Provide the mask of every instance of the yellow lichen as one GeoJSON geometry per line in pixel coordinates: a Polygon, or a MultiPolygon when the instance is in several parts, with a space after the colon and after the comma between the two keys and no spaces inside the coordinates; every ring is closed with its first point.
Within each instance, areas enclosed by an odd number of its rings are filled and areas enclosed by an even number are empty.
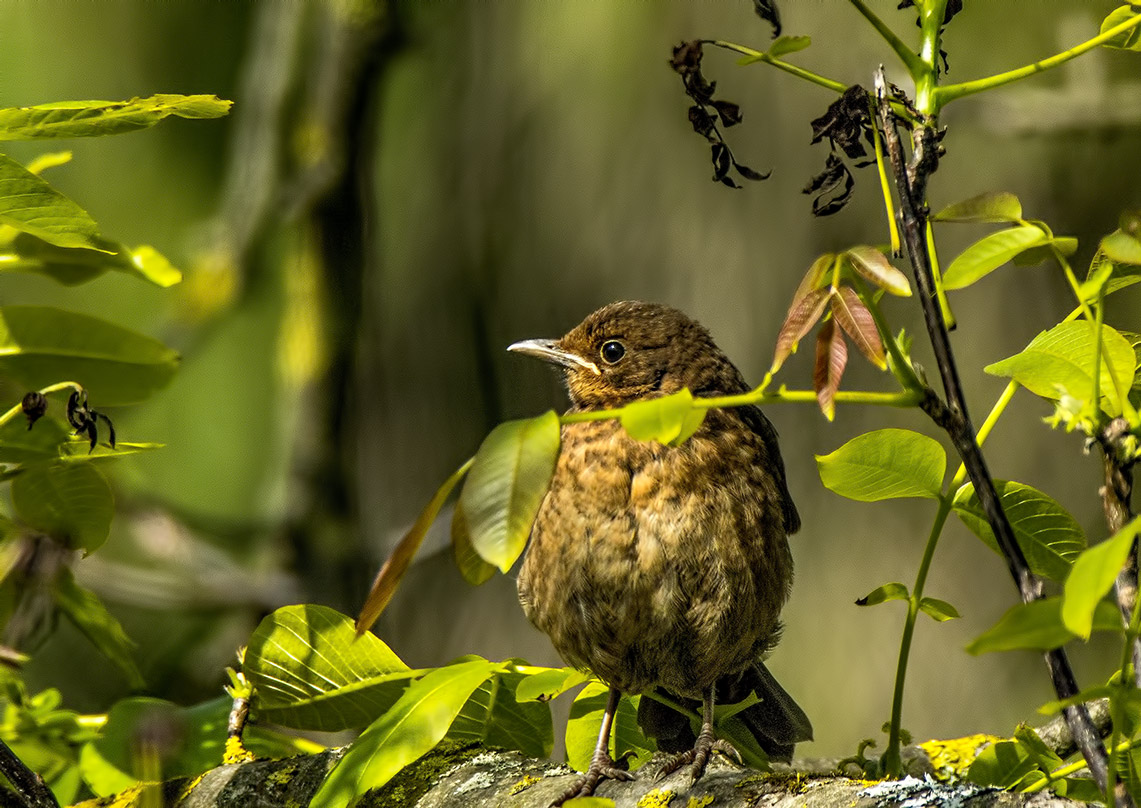
{"type": "Polygon", "coordinates": [[[543,778],[532,775],[527,775],[511,786],[509,793],[511,795],[515,795],[525,790],[535,783],[540,782],[543,778]]]}
{"type": "Polygon", "coordinates": [[[960,738],[948,740],[931,740],[918,745],[927,753],[935,772],[935,776],[942,781],[956,781],[964,778],[971,764],[985,746],[1004,739],[986,734],[976,734],[960,738]]]}
{"type": "Polygon", "coordinates": [[[223,759],[223,764],[234,764],[248,762],[254,760],[254,755],[245,748],[239,736],[232,736],[226,738],[223,759]]]}
{"type": "Polygon", "coordinates": [[[700,798],[693,797],[689,798],[686,808],[706,808],[714,802],[714,795],[707,795],[700,798]]]}
{"type": "Polygon", "coordinates": [[[654,789],[640,798],[636,804],[636,808],[667,808],[675,795],[675,793],[667,789],[654,789]]]}

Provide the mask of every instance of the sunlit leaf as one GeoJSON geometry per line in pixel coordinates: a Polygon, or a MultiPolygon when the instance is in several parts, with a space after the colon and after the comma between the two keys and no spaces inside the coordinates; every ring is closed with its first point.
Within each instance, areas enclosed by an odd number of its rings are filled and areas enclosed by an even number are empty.
{"type": "Polygon", "coordinates": [[[1003,191],[983,193],[966,200],[947,206],[931,217],[931,221],[952,222],[997,222],[1017,223],[1021,221],[1023,215],[1020,200],[1014,194],[1003,191]]]}
{"type": "Polygon", "coordinates": [[[882,585],[861,598],[857,599],[855,603],[859,606],[871,606],[894,600],[908,600],[910,594],[907,587],[903,583],[894,582],[882,585]]]}
{"type": "Polygon", "coordinates": [[[451,530],[453,553],[456,564],[465,580],[472,585],[481,585],[491,578],[496,572],[496,567],[483,560],[476,552],[471,542],[471,538],[461,504],[457,502],[454,509],[451,530]]]}
{"type": "Polygon", "coordinates": [[[984,749],[971,764],[967,776],[970,782],[979,785],[1003,788],[1012,788],[1027,775],[1037,770],[1037,763],[1029,751],[1015,741],[999,741],[984,749]]]}
{"type": "Polygon", "coordinates": [[[1050,241],[1050,236],[1040,228],[1029,224],[1009,228],[992,233],[975,242],[954,259],[943,273],[944,287],[949,290],[960,289],[970,285],[1011,260],[1020,253],[1030,248],[1050,241]]]}
{"type": "Polygon", "coordinates": [[[96,408],[135,403],[145,399],[168,383],[178,368],[178,354],[156,340],[95,317],[43,306],[12,305],[0,307],[0,373],[12,377],[29,389],[38,389],[63,380],[76,381],[88,390],[91,406],[96,408]]]}
{"type": "Polygon", "coordinates": [[[825,487],[844,497],[860,501],[873,501],[903,497],[939,498],[947,457],[941,445],[932,438],[909,430],[883,429],[859,435],[828,455],[816,457],[819,473],[825,487]]]}
{"type": "Polygon", "coordinates": [[[168,116],[196,119],[221,117],[229,112],[232,102],[210,95],[187,95],[162,94],[144,98],[134,98],[127,101],[69,101],[32,106],[0,109],[0,140],[17,140],[98,136],[134,131],[152,126],[168,116]]]}
{"type": "Polygon", "coordinates": [[[256,689],[252,707],[257,716],[267,721],[299,729],[333,731],[367,725],[389,708],[400,696],[410,675],[407,667],[385,643],[369,632],[358,637],[350,618],[326,607],[309,604],[282,607],[265,618],[250,639],[242,669],[256,689]]]}
{"type": "MultiPolygon", "coordinates": [[[[1141,15],[1134,6],[1128,4],[1119,7],[1110,13],[1103,21],[1100,28],[1100,33],[1104,33],[1124,23],[1141,15]]],[[[1103,43],[1103,46],[1116,49],[1141,50],[1141,26],[1137,26],[1103,43]]]]}
{"type": "MultiPolygon", "coordinates": [[[[585,771],[589,765],[598,738],[602,720],[608,698],[608,686],[598,682],[590,682],[578,695],[572,705],[565,736],[568,764],[577,771],[585,771]]],[[[609,751],[615,761],[628,752],[633,754],[628,760],[631,770],[635,770],[648,761],[656,749],[656,743],[644,736],[637,722],[637,698],[623,696],[619,702],[611,732],[609,751]]]]}
{"type": "Polygon", "coordinates": [[[930,597],[924,597],[920,600],[919,607],[920,611],[928,615],[938,622],[943,622],[962,617],[956,608],[946,601],[930,597]]]}
{"type": "Polygon", "coordinates": [[[807,293],[795,303],[788,313],[777,337],[773,362],[769,372],[776,372],[795,349],[800,340],[812,329],[824,312],[831,294],[830,289],[816,289],[807,293]]]}
{"type": "Polygon", "coordinates": [[[111,662],[125,674],[132,688],[140,688],[145,684],[133,656],[134,643],[127,635],[122,626],[96,595],[78,584],[69,568],[65,567],[60,570],[52,584],[52,593],[57,607],[80,632],[111,662]]]}
{"type": "Polygon", "coordinates": [[[544,758],[550,755],[553,747],[553,730],[550,707],[536,701],[520,701],[517,695],[518,685],[530,677],[517,673],[500,673],[492,676],[477,688],[456,717],[447,734],[448,738],[479,743],[498,748],[516,750],[528,756],[544,758]]]}
{"type": "MultiPolygon", "coordinates": [[[[1086,546],[1086,538],[1079,524],[1061,505],[1044,493],[1019,482],[995,480],[994,484],[1002,507],[1014,532],[1016,540],[1033,573],[1060,582],[1066,579],[1074,560],[1086,546]]],[[[972,484],[967,483],[956,492],[953,504],[955,512],[973,533],[997,553],[1001,552],[972,484]]]]}
{"type": "Polygon", "coordinates": [[[460,503],[466,518],[473,546],[482,558],[507,573],[524,549],[535,516],[549,485],[559,449],[560,429],[558,416],[551,411],[535,418],[507,422],[499,425],[486,437],[477,454],[460,496],[460,503]]]}
{"type": "Polygon", "coordinates": [[[1066,627],[1079,637],[1088,638],[1092,629],[1095,609],[1112,586],[1131,550],[1141,528],[1141,516],[1126,525],[1111,538],[1082,552],[1074,562],[1064,587],[1062,617],[1066,627]]]}
{"type": "Polygon", "coordinates": [[[474,660],[437,669],[415,682],[385,714],[365,730],[326,779],[311,802],[326,808],[344,808],[364,792],[384,785],[403,768],[429,751],[445,736],[453,721],[476,689],[502,666],[483,660],[474,660]]]}
{"type": "Polygon", "coordinates": [[[101,473],[89,464],[71,464],[60,466],[36,466],[28,469],[14,479],[11,486],[13,507],[21,519],[31,527],[54,537],[73,549],[89,553],[101,546],[108,536],[114,512],[114,502],[109,485],[101,473]]]}
{"type": "Polygon", "coordinates": [[[1114,262],[1131,265],[1141,265],[1141,240],[1119,229],[1103,238],[1100,245],[1105,254],[1114,262]]]}
{"type": "MultiPolygon", "coordinates": [[[[1067,629],[1062,619],[1062,602],[1060,597],[1052,597],[1026,603],[1017,604],[1005,613],[996,624],[966,646],[967,652],[973,655],[1008,650],[1048,650],[1059,647],[1076,638],[1075,634],[1067,629]]],[[[1116,632],[1122,631],[1121,617],[1117,605],[1102,600],[1094,611],[1093,629],[1116,632]]]]}
{"type": "Polygon", "coordinates": [[[529,676],[520,683],[516,691],[516,698],[520,701],[548,701],[588,681],[592,678],[590,674],[571,668],[559,668],[546,670],[529,676]]]}
{"type": "Polygon", "coordinates": [[[815,260],[803,277],[794,294],[789,306],[789,312],[796,308],[800,301],[811,292],[820,288],[825,285],[825,280],[829,275],[838,256],[832,253],[825,253],[815,260]]]}
{"type": "Polygon", "coordinates": [[[41,274],[67,286],[78,285],[94,279],[109,271],[116,271],[135,276],[165,288],[180,282],[183,276],[164,256],[152,247],[143,245],[133,249],[113,241],[103,240],[99,242],[104,251],[56,246],[27,233],[19,233],[11,242],[0,246],[0,272],[20,272],[41,274]]]}
{"type": "Polygon", "coordinates": [[[840,329],[835,326],[835,319],[827,321],[818,333],[813,383],[819,405],[827,420],[833,420],[835,413],[834,397],[839,388],[847,361],[847,347],[840,329]]]}
{"type": "Polygon", "coordinates": [[[875,285],[891,294],[905,297],[911,295],[910,285],[905,275],[893,265],[879,249],[865,245],[859,245],[846,250],[843,254],[857,273],[875,285]]]}
{"type": "Polygon", "coordinates": [[[99,250],[104,249],[100,241],[98,225],[87,212],[71,199],[58,191],[45,181],[5,155],[0,154],[0,223],[33,235],[58,246],[99,250]]]}
{"type": "Polygon", "coordinates": [[[807,36],[781,36],[772,43],[767,52],[771,57],[778,58],[787,54],[803,50],[810,46],[811,42],[811,38],[807,36]]]}
{"type": "Polygon", "coordinates": [[[844,285],[831,299],[831,306],[834,318],[864,356],[883,371],[887,367],[884,349],[874,318],[855,291],[844,285]]]}
{"type": "Polygon", "coordinates": [[[40,175],[46,170],[66,164],[71,161],[73,154],[70,150],[40,154],[26,164],[27,170],[33,174],[40,175]]]}
{"type": "MultiPolygon", "coordinates": [[[[436,517],[453,490],[468,471],[473,461],[469,460],[444,482],[421,512],[412,526],[385,561],[374,580],[356,621],[356,629],[361,635],[370,628],[390,601],[436,517]]],[[[462,526],[467,530],[466,518],[462,526]]]]}
{"type": "Polygon", "coordinates": [[[1054,260],[1056,253],[1066,256],[1072,256],[1076,251],[1080,242],[1074,237],[1052,237],[1044,244],[1030,248],[1014,256],[1010,261],[1016,266],[1035,266],[1043,262],[1054,260]]]}
{"type": "Polygon", "coordinates": [[[677,393],[661,397],[634,402],[623,408],[620,419],[623,427],[632,438],[644,441],[657,441],[663,444],[671,444],[681,436],[693,409],[693,396],[687,388],[677,393]]]}
{"type": "MultiPolygon", "coordinates": [[[[1037,395],[1054,400],[1064,394],[1086,401],[1092,392],[1095,345],[1095,326],[1087,321],[1071,321],[1061,323],[1047,331],[1039,333],[1022,352],[984,368],[988,374],[1012,378],[1037,395]]],[[[1136,361],[1134,353],[1127,340],[1111,327],[1102,325],[1102,362],[1099,386],[1103,409],[1112,417],[1121,413],[1121,394],[1128,390],[1134,375],[1136,361]],[[1113,383],[1114,375],[1124,388],[1120,392],[1113,383]]]]}

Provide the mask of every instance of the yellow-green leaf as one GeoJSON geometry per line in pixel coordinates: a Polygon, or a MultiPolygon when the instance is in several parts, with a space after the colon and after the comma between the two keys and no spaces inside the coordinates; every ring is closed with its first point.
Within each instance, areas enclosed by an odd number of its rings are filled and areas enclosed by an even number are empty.
{"type": "Polygon", "coordinates": [[[99,136],[134,131],[152,126],[168,116],[196,119],[221,117],[229,112],[232,102],[213,95],[193,95],[160,94],[145,98],[134,98],[127,101],[105,101],[99,100],[58,102],[28,107],[0,108],[0,140],[19,140],[99,136]]]}
{"type": "Polygon", "coordinates": [[[1136,517],[1112,537],[1101,543],[1084,551],[1075,561],[1065,584],[1062,609],[1062,619],[1067,629],[1082,638],[1088,638],[1092,629],[1095,609],[1112,586],[1141,530],[1141,517],[1136,517]]]}
{"type": "Polygon", "coordinates": [[[17,476],[12,482],[11,491],[13,505],[20,518],[31,527],[52,536],[70,548],[89,553],[101,546],[108,536],[114,512],[114,504],[110,487],[101,473],[90,464],[33,466],[17,476]]]}
{"type": "Polygon", "coordinates": [[[1017,196],[1009,192],[998,191],[983,193],[966,200],[947,206],[931,217],[932,221],[951,222],[1000,222],[1017,223],[1021,221],[1023,214],[1021,204],[1017,196]]]}
{"type": "Polygon", "coordinates": [[[93,218],[74,201],[58,191],[47,182],[7,156],[0,153],[0,222],[61,247],[83,248],[97,250],[105,250],[100,241],[99,229],[93,218]]]}
{"type": "Polygon", "coordinates": [[[620,419],[623,427],[635,439],[645,441],[657,441],[663,444],[669,444],[680,437],[683,429],[691,419],[690,415],[693,408],[693,396],[687,388],[677,393],[662,397],[637,401],[623,408],[620,419]]]}
{"type": "Polygon", "coordinates": [[[970,285],[1011,260],[1020,253],[1035,246],[1048,243],[1051,237],[1040,228],[1029,224],[1009,228],[992,233],[975,242],[954,259],[943,273],[944,287],[949,290],[960,289],[970,285]]]}
{"type": "Polygon", "coordinates": [[[946,463],[945,451],[939,443],[930,437],[912,431],[899,429],[883,429],[857,436],[829,455],[816,457],[819,473],[825,487],[847,498],[862,501],[873,501],[904,497],[919,497],[936,498],[940,496],[946,463]]]}
{"type": "Polygon", "coordinates": [[[901,271],[894,267],[883,253],[874,247],[866,245],[859,245],[849,249],[843,253],[855,271],[869,281],[891,294],[905,297],[911,295],[911,289],[907,278],[901,271]]]}

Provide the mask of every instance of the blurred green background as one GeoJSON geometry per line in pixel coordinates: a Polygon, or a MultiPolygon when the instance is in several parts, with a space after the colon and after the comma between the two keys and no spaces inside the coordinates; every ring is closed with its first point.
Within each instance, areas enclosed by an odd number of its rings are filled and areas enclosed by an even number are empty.
{"type": "MultiPolygon", "coordinates": [[[[3,303],[45,303],[96,314],[164,339],[184,356],[176,382],[146,405],[112,412],[121,440],[163,440],[168,448],[115,468],[118,515],[110,543],[76,572],[108,601],[136,640],[151,693],[188,703],[218,694],[223,670],[263,614],[286,602],[312,601],[355,613],[379,564],[436,488],[497,421],[566,405],[551,371],[502,350],[518,338],[559,335],[601,304],[626,297],[669,302],[702,321],[752,382],[761,380],[789,297],[818,253],[888,238],[873,169],[858,171],[855,198],[839,216],[815,220],[801,188],[824,164],[826,145],[811,146],[809,124],[835,96],[763,65],[737,67],[727,53],[707,52],[704,71],[745,116],[727,135],[738,160],[773,177],[735,192],[711,181],[707,146],[689,127],[680,79],[666,65],[671,46],[686,38],[724,38],[764,50],[771,33],[742,2],[454,2],[100,3],[43,0],[0,3],[0,105],[17,106],[69,99],[123,99],[160,92],[215,93],[236,103],[223,121],[169,121],[145,133],[64,143],[76,157],[48,175],[119,241],[154,244],[187,273],[183,285],[164,291],[117,273],[71,290],[38,276],[4,276],[3,303]]],[[[812,716],[818,739],[799,754],[848,755],[887,720],[903,609],[897,603],[862,611],[852,602],[885,581],[912,581],[935,507],[930,501],[854,504],[822,489],[812,460],[862,431],[890,425],[932,431],[919,413],[841,407],[830,425],[813,406],[770,406],[805,527],[791,542],[799,573],[771,669],[812,716]]],[[[1141,71],[1135,54],[1105,51],[996,93],[955,103],[945,114],[947,154],[929,188],[934,208],[986,190],[1012,190],[1029,215],[1082,240],[1075,266],[1082,268],[1123,207],[1141,203],[1141,71]]],[[[959,606],[963,620],[918,626],[903,722],[919,739],[984,731],[1005,734],[1051,696],[1042,661],[1032,653],[969,658],[961,648],[1016,601],[1004,564],[957,522],[941,544],[927,592],[959,606]]],[[[556,663],[547,639],[523,620],[509,575],[472,590],[453,569],[444,518],[376,630],[410,665],[434,665],[468,652],[556,663]]],[[[1005,384],[979,369],[1018,350],[1072,307],[1059,271],[1008,267],[952,298],[960,325],[953,338],[977,423],[1005,384]]],[[[1115,1],[974,2],[948,27],[949,81],[979,77],[1041,58],[1094,34],[1115,1]]],[[[1103,536],[1097,459],[1083,455],[1080,439],[1046,429],[1047,405],[1022,393],[987,445],[993,474],[1043,488],[1070,509],[1094,540],[1103,536]]],[[[842,0],[785,0],[784,33],[811,35],[813,46],[789,59],[842,82],[869,84],[875,66],[894,57],[854,10],[842,0]]],[[[71,628],[62,625],[30,663],[32,686],[60,686],[70,707],[103,712],[127,685],[71,628]]],[[[1104,676],[1115,650],[1097,643],[1073,650],[1083,684],[1104,676]]],[[[853,355],[845,387],[887,390],[891,381],[853,355]]],[[[870,4],[906,37],[915,37],[914,14],[884,0],[870,4]]],[[[1137,286],[1119,296],[1112,322],[1139,331],[1137,286]]],[[[788,363],[778,379],[797,389],[811,386],[808,350],[788,363]]],[[[943,233],[943,263],[983,232],[963,226],[943,233]]],[[[887,305],[895,327],[922,328],[911,300],[887,305]]],[[[26,161],[42,150],[11,143],[12,156],[26,161]]]]}

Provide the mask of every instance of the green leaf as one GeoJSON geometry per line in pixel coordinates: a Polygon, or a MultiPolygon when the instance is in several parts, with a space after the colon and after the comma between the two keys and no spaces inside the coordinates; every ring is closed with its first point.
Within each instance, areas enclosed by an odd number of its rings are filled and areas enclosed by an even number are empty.
{"type": "Polygon", "coordinates": [[[158,698],[134,697],[119,701],[110,710],[100,738],[84,746],[80,756],[80,767],[84,778],[97,796],[109,796],[137,784],[144,775],[140,768],[140,746],[149,740],[159,763],[158,772],[163,779],[195,776],[221,764],[232,700],[223,696],[187,709],[158,698]]]}
{"type": "Polygon", "coordinates": [[[145,399],[168,383],[178,368],[178,355],[158,341],[98,318],[49,307],[15,305],[0,307],[0,374],[10,375],[29,389],[38,389],[63,380],[77,381],[89,391],[91,405],[96,408],[136,403],[145,399]]]}
{"type": "Polygon", "coordinates": [[[676,393],[662,397],[633,402],[622,409],[620,418],[622,425],[630,436],[640,441],[657,441],[663,444],[671,444],[681,436],[693,409],[693,396],[687,388],[676,393]]]}
{"type": "MultiPolygon", "coordinates": [[[[1095,334],[1094,326],[1086,321],[1072,321],[1062,323],[1036,336],[1023,351],[984,368],[987,374],[1012,378],[1037,395],[1056,401],[1064,394],[1085,402],[1092,393],[1095,334]]],[[[1135,355],[1128,341],[1111,327],[1102,325],[1102,362],[1099,386],[1103,409],[1112,417],[1121,414],[1121,395],[1127,390],[1134,376],[1135,355]],[[1125,389],[1119,392],[1113,382],[1113,374],[1125,389]]]]}
{"type": "Polygon", "coordinates": [[[1078,248],[1078,240],[1073,237],[1053,237],[1043,245],[1025,250],[1014,257],[1011,262],[1017,266],[1033,266],[1054,259],[1056,251],[1064,256],[1072,256],[1078,248]]]}
{"type": "Polygon", "coordinates": [[[562,804],[564,808],[615,808],[616,803],[612,799],[592,796],[587,797],[576,797],[562,804]]]}
{"type": "Polygon", "coordinates": [[[147,128],[172,115],[192,119],[217,118],[227,115],[233,102],[211,95],[192,95],[160,94],[145,98],[134,98],[127,101],[66,101],[33,106],[0,109],[0,140],[19,140],[97,136],[118,134],[147,128]]]}
{"type": "MultiPolygon", "coordinates": [[[[1086,538],[1079,524],[1061,505],[1043,492],[1018,482],[994,480],[995,487],[1016,539],[1032,571],[1036,574],[1060,582],[1069,574],[1072,563],[1086,546],[1086,538]]],[[[1002,555],[972,484],[964,484],[956,493],[953,502],[954,510],[968,528],[993,550],[1002,555]]]]}
{"type": "Polygon", "coordinates": [[[969,781],[978,785],[993,786],[1006,789],[1014,786],[1027,775],[1037,770],[1036,761],[1026,748],[1015,741],[1000,741],[984,749],[971,764],[967,776],[969,781]]]}
{"type": "Polygon", "coordinates": [[[903,497],[939,498],[946,464],[945,452],[938,442],[922,434],[903,429],[882,429],[858,436],[829,455],[816,457],[819,473],[825,487],[845,497],[860,501],[873,501],[903,497]]]}
{"type": "Polygon", "coordinates": [[[866,245],[859,245],[846,250],[843,254],[855,272],[882,289],[893,295],[906,297],[911,295],[911,289],[906,276],[892,264],[879,249],[866,245]]]}
{"type": "Polygon", "coordinates": [[[73,286],[93,280],[108,271],[116,271],[137,277],[165,288],[181,282],[182,274],[165,257],[151,246],[143,245],[132,249],[122,244],[103,239],[98,242],[104,251],[57,246],[27,233],[19,233],[10,242],[0,245],[0,272],[23,272],[43,275],[67,286],[73,286]]]}
{"type": "Polygon", "coordinates": [[[343,808],[359,795],[385,784],[403,768],[429,751],[444,737],[455,718],[476,689],[502,666],[483,660],[475,660],[437,669],[415,682],[387,712],[365,730],[330,774],[312,800],[312,804],[328,808],[343,808]]]}
{"type": "Polygon", "coordinates": [[[521,701],[548,701],[575,687],[588,681],[592,678],[590,674],[571,668],[560,668],[546,670],[529,676],[520,683],[516,691],[516,700],[521,701]]]}
{"type": "MultiPolygon", "coordinates": [[[[1141,26],[1137,26],[1103,43],[1103,47],[1141,51],[1141,26]]],[[[1099,33],[1104,33],[1138,16],[1137,10],[1128,4],[1119,7],[1110,13],[1102,22],[1099,33]]]]}
{"type": "Polygon", "coordinates": [[[265,618],[251,637],[244,659],[243,670],[256,689],[252,707],[257,716],[267,721],[299,729],[334,731],[368,725],[396,702],[412,674],[407,667],[385,643],[369,632],[358,638],[351,618],[326,607],[308,604],[282,607],[265,618]]]}
{"type": "Polygon", "coordinates": [[[1068,629],[1081,638],[1088,639],[1092,629],[1095,608],[1112,586],[1123,566],[1141,529],[1141,517],[1137,517],[1127,524],[1112,537],[1086,550],[1077,557],[1065,582],[1062,612],[1063,622],[1068,629]]]}
{"type": "Polygon", "coordinates": [[[903,583],[894,582],[880,586],[855,602],[859,606],[871,606],[894,600],[909,600],[910,594],[907,587],[903,583]]]}
{"type": "Polygon", "coordinates": [[[52,594],[58,608],[97,649],[126,675],[132,687],[137,689],[144,686],[144,681],[133,656],[134,643],[127,635],[119,622],[106,608],[97,596],[77,583],[70,569],[65,567],[61,569],[52,585],[52,594]]]}
{"type": "Polygon", "coordinates": [[[517,694],[518,685],[529,678],[521,673],[500,673],[492,676],[479,687],[466,702],[447,733],[447,737],[462,741],[471,741],[494,747],[516,750],[532,757],[548,757],[553,749],[553,728],[550,708],[545,704],[534,701],[520,701],[517,694]]]}
{"type": "MultiPolygon", "coordinates": [[[[568,764],[577,771],[586,771],[594,751],[607,701],[609,688],[600,682],[595,681],[588,684],[578,695],[572,705],[565,735],[568,764]]],[[[631,770],[635,770],[649,760],[656,748],[654,742],[643,735],[637,723],[637,697],[623,696],[619,702],[611,732],[609,750],[612,757],[616,760],[629,751],[633,753],[629,760],[631,770]]]]}
{"type": "Polygon", "coordinates": [[[464,513],[461,505],[457,502],[454,508],[451,526],[451,533],[453,552],[455,562],[464,579],[469,583],[476,586],[481,585],[490,579],[495,573],[496,567],[483,560],[474,549],[464,513]]]}
{"type": "Polygon", "coordinates": [[[1101,239],[1100,247],[1111,260],[1117,263],[1132,265],[1141,265],[1141,240],[1119,229],[1101,239]]]}
{"type": "MultiPolygon", "coordinates": [[[[1051,597],[1027,603],[1017,604],[1005,613],[995,625],[967,645],[967,652],[974,655],[999,651],[1028,649],[1033,650],[1049,650],[1063,645],[1077,636],[1064,625],[1062,618],[1062,601],[1060,597],[1051,597]]],[[[1096,630],[1121,632],[1122,628],[1120,613],[1115,605],[1103,600],[1096,608],[1093,625],[1096,630]]]]}
{"type": "MultiPolygon", "coordinates": [[[[16,418],[0,426],[0,463],[17,464],[43,463],[53,461],[60,456],[61,446],[71,440],[68,430],[58,421],[53,418],[45,417],[37,421],[33,429],[29,430],[25,418],[16,418]]],[[[63,412],[62,402],[58,404],[53,400],[48,407],[58,407],[58,411],[63,412]]]]}
{"type": "Polygon", "coordinates": [[[787,54],[803,50],[809,47],[812,39],[808,36],[781,36],[772,43],[767,51],[769,56],[778,58],[787,54]]]}
{"type": "Polygon", "coordinates": [[[460,505],[465,515],[473,547],[485,561],[496,565],[506,574],[524,549],[536,514],[549,485],[554,469],[560,442],[559,417],[552,411],[534,418],[507,422],[499,425],[486,437],[479,449],[460,496],[460,505]]]}
{"type": "Polygon", "coordinates": [[[100,239],[98,225],[87,212],[71,199],[58,191],[48,183],[5,155],[0,154],[0,224],[6,224],[19,231],[29,233],[56,246],[100,250],[104,249],[100,239]]]}
{"type": "Polygon", "coordinates": [[[957,609],[951,604],[945,601],[939,599],[928,597],[924,597],[920,600],[919,607],[920,611],[928,615],[938,622],[943,622],[962,617],[957,609]]]}
{"type": "Polygon", "coordinates": [[[954,259],[943,273],[944,287],[949,290],[960,289],[970,285],[1012,259],[1024,250],[1050,242],[1050,235],[1034,225],[1025,224],[991,233],[970,246],[954,259]]]}
{"type": "Polygon", "coordinates": [[[1022,206],[1017,196],[1009,192],[998,191],[983,193],[960,202],[949,205],[931,217],[931,221],[956,222],[1020,223],[1023,216],[1022,206]]]}
{"type": "Polygon", "coordinates": [[[113,496],[106,480],[100,472],[89,464],[70,464],[65,466],[39,466],[28,469],[13,480],[11,488],[13,507],[21,519],[33,528],[53,536],[70,548],[80,550],[86,555],[100,547],[108,536],[114,512],[113,496]]]}

